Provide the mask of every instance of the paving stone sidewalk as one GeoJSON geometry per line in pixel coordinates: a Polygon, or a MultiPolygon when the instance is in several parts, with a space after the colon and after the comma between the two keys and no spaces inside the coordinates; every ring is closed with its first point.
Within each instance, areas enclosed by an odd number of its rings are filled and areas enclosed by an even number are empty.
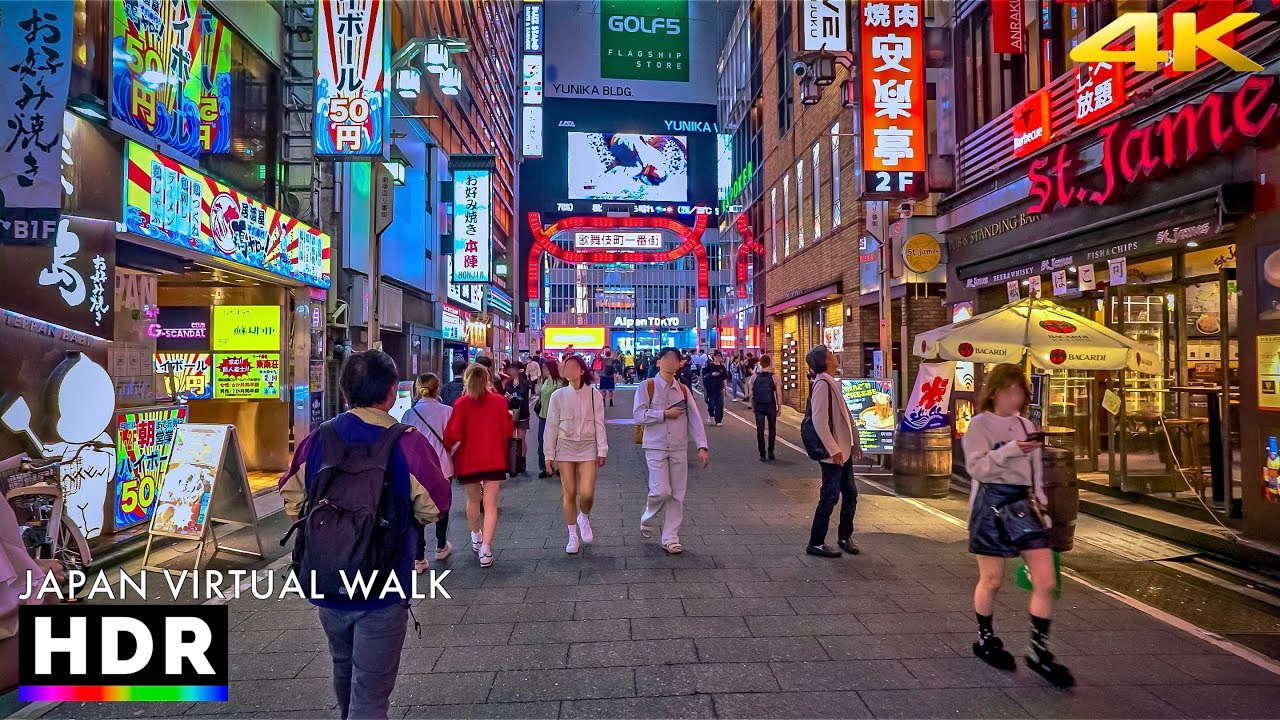
{"type": "MultiPolygon", "coordinates": [[[[1055,690],[1027,670],[1004,674],[973,659],[971,597],[975,573],[962,529],[918,507],[864,486],[856,524],[863,555],[826,561],[802,554],[816,495],[816,467],[797,451],[780,445],[776,464],[757,462],[753,428],[730,416],[723,427],[710,427],[712,467],[692,470],[681,556],[669,556],[637,532],[646,489],[643,458],[631,441],[630,390],[622,390],[609,414],[611,454],[600,478],[593,520],[596,541],[577,556],[567,556],[557,480],[516,479],[504,485],[494,568],[482,571],[467,546],[461,494],[456,495],[452,539],[458,550],[446,563],[451,600],[423,600],[413,609],[424,627],[420,638],[410,631],[393,700],[392,716],[415,718],[755,718],[1078,717],[1082,718],[1275,717],[1280,713],[1280,677],[1104,595],[1067,581],[1056,615],[1053,645],[1080,683],[1072,692],[1055,690]]],[[[231,702],[218,704],[60,704],[46,718],[174,716],[241,717],[336,717],[325,641],[312,608],[304,602],[242,599],[231,603],[231,702]]],[[[996,630],[1017,650],[1027,643],[1026,595],[1010,582],[999,601],[996,630]]]]}

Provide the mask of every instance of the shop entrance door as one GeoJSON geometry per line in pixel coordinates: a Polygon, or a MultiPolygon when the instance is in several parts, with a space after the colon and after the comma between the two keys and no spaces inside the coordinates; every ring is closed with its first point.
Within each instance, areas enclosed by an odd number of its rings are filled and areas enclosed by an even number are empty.
{"type": "Polygon", "coordinates": [[[1109,446],[1111,484],[1129,492],[1151,493],[1166,492],[1172,489],[1175,469],[1163,422],[1173,408],[1169,379],[1178,377],[1178,355],[1175,350],[1180,336],[1179,288],[1174,284],[1114,285],[1107,292],[1108,326],[1156,351],[1158,374],[1148,375],[1126,370],[1117,373],[1119,393],[1123,399],[1112,424],[1109,446]]]}

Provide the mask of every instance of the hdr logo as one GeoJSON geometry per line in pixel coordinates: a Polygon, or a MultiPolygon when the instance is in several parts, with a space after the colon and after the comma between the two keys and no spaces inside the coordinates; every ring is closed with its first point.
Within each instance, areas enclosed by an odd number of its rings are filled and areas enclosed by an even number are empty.
{"type": "Polygon", "coordinates": [[[647,17],[629,15],[627,16],[615,15],[608,18],[608,29],[618,32],[649,34],[657,34],[678,35],[681,31],[681,21],[677,18],[647,17]]]}
{"type": "Polygon", "coordinates": [[[226,606],[103,605],[91,606],[77,605],[26,605],[19,607],[19,700],[29,702],[175,701],[226,701],[228,697],[228,619],[226,606]]]}

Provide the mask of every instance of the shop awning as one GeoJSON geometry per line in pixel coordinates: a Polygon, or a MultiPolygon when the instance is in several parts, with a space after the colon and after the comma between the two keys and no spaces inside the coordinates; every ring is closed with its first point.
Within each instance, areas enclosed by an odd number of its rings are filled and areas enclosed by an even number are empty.
{"type": "Polygon", "coordinates": [[[772,315],[783,312],[834,296],[840,295],[840,285],[836,283],[816,290],[810,291],[766,308],[766,315],[772,315]]]}

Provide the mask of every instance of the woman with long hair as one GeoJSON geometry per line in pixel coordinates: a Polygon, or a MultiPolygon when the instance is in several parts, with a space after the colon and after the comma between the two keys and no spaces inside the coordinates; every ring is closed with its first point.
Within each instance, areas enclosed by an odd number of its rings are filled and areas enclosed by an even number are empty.
{"type": "Polygon", "coordinates": [[[504,368],[506,380],[502,391],[508,402],[508,406],[513,415],[515,437],[520,441],[518,464],[519,475],[525,475],[527,471],[526,455],[527,451],[525,440],[530,424],[530,402],[532,387],[526,376],[523,365],[516,362],[507,362],[504,368]]]}
{"type": "MultiPolygon", "coordinates": [[[[424,437],[437,454],[441,471],[445,479],[453,479],[453,463],[445,447],[443,437],[448,421],[452,414],[452,408],[441,401],[441,380],[433,373],[418,375],[414,383],[415,404],[403,414],[401,422],[414,426],[424,437]]],[[[439,562],[451,555],[452,545],[447,541],[448,514],[442,512],[435,524],[436,548],[435,558],[439,562]]],[[[415,570],[422,574],[430,565],[425,555],[426,538],[424,525],[422,539],[417,551],[415,570]]]]}
{"type": "Polygon", "coordinates": [[[498,496],[502,481],[506,476],[506,451],[508,438],[513,436],[513,422],[506,398],[491,390],[489,371],[480,364],[471,364],[464,373],[465,394],[456,402],[445,429],[444,444],[450,451],[459,482],[467,493],[466,513],[471,533],[472,550],[477,553],[481,567],[490,567],[493,563],[492,543],[498,519],[498,496]]]}
{"type": "Polygon", "coordinates": [[[1026,656],[1026,665],[1058,687],[1070,687],[1075,683],[1071,674],[1047,648],[1056,577],[1054,561],[1047,530],[1048,522],[1041,510],[1048,503],[1043,487],[1042,447],[1043,435],[1025,415],[1031,392],[1021,366],[1001,363],[988,374],[978,398],[978,414],[971,420],[962,442],[968,471],[972,479],[970,496],[969,551],[976,556],[979,574],[974,594],[974,604],[979,630],[978,642],[972,644],[975,655],[997,668],[1013,671],[1017,662],[993,631],[994,601],[1002,583],[1006,559],[1021,556],[1029,570],[1033,588],[1030,601],[1031,643],[1026,656]]]}
{"type": "Polygon", "coordinates": [[[562,488],[562,507],[569,535],[566,553],[577,554],[581,543],[591,543],[594,537],[588,518],[593,505],[597,469],[605,466],[608,449],[605,426],[603,395],[592,386],[593,375],[585,360],[579,355],[572,355],[564,359],[562,372],[569,385],[552,393],[544,432],[547,451],[545,470],[550,473],[559,468],[562,488]]]}
{"type": "Polygon", "coordinates": [[[539,420],[539,425],[537,437],[539,478],[545,479],[553,476],[546,469],[545,441],[547,416],[550,406],[550,400],[554,392],[568,384],[562,377],[559,370],[559,363],[552,357],[548,356],[544,362],[543,375],[538,387],[538,399],[536,409],[539,420]]]}

